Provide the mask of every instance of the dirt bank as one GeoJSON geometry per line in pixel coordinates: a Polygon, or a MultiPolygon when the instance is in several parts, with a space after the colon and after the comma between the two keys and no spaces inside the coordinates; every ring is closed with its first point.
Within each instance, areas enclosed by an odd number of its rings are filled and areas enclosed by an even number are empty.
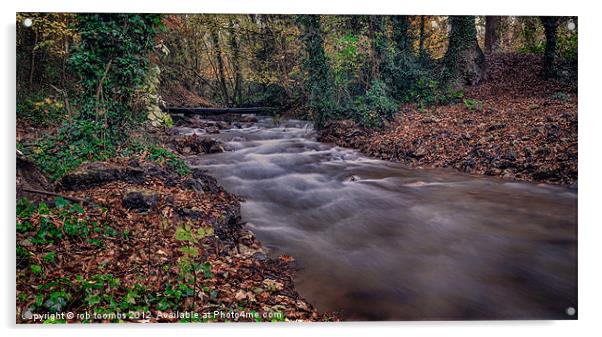
{"type": "MultiPolygon", "coordinates": [[[[144,152],[138,155],[85,164],[53,184],[52,191],[64,196],[37,195],[44,197],[42,203],[20,200],[17,207],[17,323],[65,322],[122,322],[267,321],[327,321],[337,319],[331,314],[320,313],[296,293],[293,282],[294,260],[290,255],[270,258],[251,232],[244,230],[240,217],[240,200],[222,189],[213,178],[198,169],[181,176],[159,162],[150,160],[150,154],[144,152]],[[61,313],[75,313],[74,317],[60,316],[61,313]]],[[[171,137],[165,137],[170,146],[178,147],[171,137]]],[[[23,180],[31,176],[22,171],[23,180]]]]}
{"type": "Polygon", "coordinates": [[[404,105],[397,117],[382,130],[373,131],[358,127],[353,121],[339,121],[328,124],[320,133],[319,140],[342,146],[356,148],[373,157],[401,162],[411,167],[447,167],[470,173],[497,176],[509,179],[560,184],[577,184],[577,96],[574,83],[566,82],[561,79],[543,81],[539,76],[541,63],[537,56],[509,54],[491,57],[488,66],[488,81],[478,86],[468,88],[463,101],[449,105],[428,107],[424,110],[413,104],[404,105]]]}

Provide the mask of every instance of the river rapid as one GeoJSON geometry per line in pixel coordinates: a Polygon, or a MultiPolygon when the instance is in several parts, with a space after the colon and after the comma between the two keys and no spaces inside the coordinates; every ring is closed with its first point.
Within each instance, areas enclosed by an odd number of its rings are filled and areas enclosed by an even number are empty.
{"type": "MultiPolygon", "coordinates": [[[[191,165],[210,171],[228,191],[243,197],[242,216],[248,227],[274,256],[287,253],[295,258],[299,268],[294,282],[299,293],[320,310],[340,312],[344,320],[447,320],[470,319],[570,319],[566,308],[577,306],[577,190],[549,185],[513,182],[496,178],[469,175],[446,169],[409,169],[397,163],[368,158],[357,151],[317,142],[312,126],[305,121],[288,120],[276,125],[267,117],[239,129],[228,129],[212,136],[225,142],[230,151],[190,158],[191,165]]],[[[181,133],[201,133],[200,129],[180,128],[181,133]]]]}

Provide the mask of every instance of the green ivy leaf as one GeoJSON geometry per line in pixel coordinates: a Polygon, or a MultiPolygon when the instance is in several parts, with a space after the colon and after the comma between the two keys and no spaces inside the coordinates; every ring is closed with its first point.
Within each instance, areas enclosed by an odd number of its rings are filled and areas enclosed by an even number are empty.
{"type": "Polygon", "coordinates": [[[31,265],[31,269],[32,273],[37,274],[41,274],[43,271],[42,266],[38,265],[31,265]]]}
{"type": "Polygon", "coordinates": [[[187,254],[194,257],[198,256],[199,252],[197,248],[195,247],[181,247],[180,250],[182,253],[187,254]]]}

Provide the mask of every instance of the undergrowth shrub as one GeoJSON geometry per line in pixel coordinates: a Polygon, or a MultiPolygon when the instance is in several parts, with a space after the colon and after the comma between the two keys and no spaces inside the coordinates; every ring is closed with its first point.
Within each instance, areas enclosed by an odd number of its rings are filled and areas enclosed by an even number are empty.
{"type": "Polygon", "coordinates": [[[76,168],[82,163],[86,161],[101,160],[106,160],[116,154],[116,147],[114,143],[115,138],[110,129],[105,129],[102,123],[89,120],[78,120],[72,123],[65,123],[57,129],[56,134],[43,138],[39,139],[31,146],[23,148],[24,154],[33,160],[41,170],[49,176],[51,180],[56,180],[66,173],[76,168]]]}
{"type": "Polygon", "coordinates": [[[181,158],[176,154],[164,148],[156,146],[151,146],[146,149],[150,154],[150,159],[155,162],[162,166],[165,166],[170,169],[174,171],[181,176],[186,176],[191,174],[191,170],[181,158]]]}
{"type": "Polygon", "coordinates": [[[16,110],[17,116],[35,122],[37,125],[48,126],[56,124],[65,117],[65,107],[63,102],[50,97],[45,97],[42,95],[32,95],[32,96],[22,101],[17,103],[16,110]]]}
{"type": "Polygon", "coordinates": [[[390,120],[398,110],[399,105],[395,100],[391,98],[387,85],[383,82],[378,80],[373,82],[371,87],[366,93],[366,95],[358,97],[355,103],[355,109],[353,113],[353,118],[362,126],[379,128],[382,127],[385,120],[390,120]]]}
{"type": "Polygon", "coordinates": [[[464,92],[461,90],[454,90],[449,86],[445,84],[445,81],[436,79],[432,76],[424,76],[414,83],[407,92],[404,98],[405,103],[406,102],[418,103],[419,109],[423,109],[428,106],[454,103],[460,101],[464,96],[464,92]]]}

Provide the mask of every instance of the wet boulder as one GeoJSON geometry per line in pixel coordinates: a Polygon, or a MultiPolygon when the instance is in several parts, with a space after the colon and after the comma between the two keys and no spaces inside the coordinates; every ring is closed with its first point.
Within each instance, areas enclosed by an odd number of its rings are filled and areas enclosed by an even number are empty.
{"type": "Polygon", "coordinates": [[[254,123],[258,122],[258,118],[253,114],[232,114],[230,117],[231,120],[234,120],[239,122],[248,123],[254,123]]]}
{"type": "Polygon", "coordinates": [[[131,210],[145,211],[150,209],[154,207],[158,204],[159,200],[159,194],[153,191],[145,189],[127,189],[124,193],[122,202],[124,207],[131,210]]]}
{"type": "Polygon", "coordinates": [[[213,193],[217,193],[221,191],[222,189],[215,178],[209,175],[204,171],[200,169],[195,169],[192,173],[192,177],[197,180],[201,181],[204,186],[204,190],[209,191],[213,193]]]}
{"type": "Polygon", "coordinates": [[[217,153],[224,152],[225,150],[223,143],[219,140],[212,138],[203,138],[201,141],[201,145],[205,153],[217,153]]]}
{"type": "Polygon", "coordinates": [[[224,152],[225,150],[224,144],[219,140],[213,138],[207,137],[201,137],[196,134],[192,135],[176,138],[172,142],[177,152],[184,155],[194,155],[204,153],[215,153],[224,152]]]}

